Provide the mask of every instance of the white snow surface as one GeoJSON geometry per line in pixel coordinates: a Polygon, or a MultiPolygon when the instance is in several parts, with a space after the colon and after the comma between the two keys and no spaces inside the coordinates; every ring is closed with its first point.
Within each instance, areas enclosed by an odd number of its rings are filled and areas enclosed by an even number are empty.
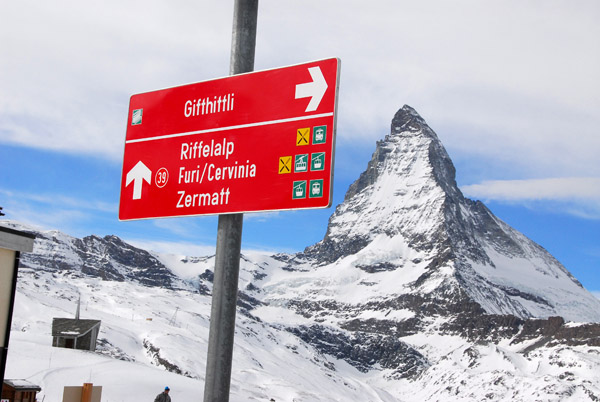
{"type": "MultiPolygon", "coordinates": [[[[179,402],[200,400],[203,394],[211,297],[184,290],[177,291],[143,286],[132,282],[112,282],[21,268],[12,327],[6,375],[10,379],[24,379],[40,386],[39,401],[61,401],[63,387],[91,382],[102,387],[102,402],[151,400],[166,386],[170,387],[173,400],[179,402]],[[98,353],[50,347],[52,317],[73,317],[79,295],[81,295],[81,318],[102,320],[98,353]],[[144,345],[145,341],[159,349],[160,357],[179,367],[186,376],[165,371],[144,345]]],[[[592,400],[590,395],[600,395],[600,347],[559,347],[538,349],[526,355],[521,352],[529,344],[505,342],[499,345],[487,344],[471,345],[462,337],[438,334],[435,330],[443,321],[432,322],[430,330],[402,339],[427,357],[432,366],[414,381],[394,379],[389,370],[374,369],[366,373],[360,372],[345,362],[320,353],[283,328],[287,326],[314,323],[314,319],[299,316],[285,306],[274,303],[251,310],[261,321],[238,313],[231,390],[231,401],[408,401],[477,401],[481,400],[516,401],[547,400],[573,401],[592,400]]],[[[280,270],[281,263],[272,259],[261,266],[269,281],[293,284],[297,273],[280,270]]],[[[411,312],[390,311],[387,319],[401,320],[410,318],[411,312]]],[[[241,276],[250,278],[255,267],[251,264],[242,264],[241,276]]],[[[388,312],[362,311],[360,316],[378,318],[388,312]]],[[[336,274],[322,273],[322,282],[332,281],[336,274]]],[[[310,286],[301,278],[297,282],[306,292],[310,286]]],[[[284,285],[274,289],[283,293],[284,285]]],[[[274,299],[284,300],[280,292],[274,299]]],[[[293,294],[299,288],[289,288],[293,294]]]]}

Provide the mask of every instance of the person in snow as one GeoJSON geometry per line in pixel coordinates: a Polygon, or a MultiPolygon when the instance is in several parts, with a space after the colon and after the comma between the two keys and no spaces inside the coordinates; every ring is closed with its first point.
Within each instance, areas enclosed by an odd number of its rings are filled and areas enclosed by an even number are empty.
{"type": "Polygon", "coordinates": [[[158,394],[155,399],[154,402],[171,402],[171,399],[169,395],[170,388],[167,386],[162,393],[158,394]]]}

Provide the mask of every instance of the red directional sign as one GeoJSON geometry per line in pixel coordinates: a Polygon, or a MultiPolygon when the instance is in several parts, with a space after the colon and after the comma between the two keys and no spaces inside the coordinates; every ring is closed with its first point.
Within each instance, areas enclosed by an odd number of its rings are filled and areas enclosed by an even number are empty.
{"type": "Polygon", "coordinates": [[[337,98],[340,61],[334,58],[277,69],[255,72],[140,94],[133,95],[130,101],[121,184],[119,219],[124,220],[164,217],[330,207],[332,192],[337,98]]]}

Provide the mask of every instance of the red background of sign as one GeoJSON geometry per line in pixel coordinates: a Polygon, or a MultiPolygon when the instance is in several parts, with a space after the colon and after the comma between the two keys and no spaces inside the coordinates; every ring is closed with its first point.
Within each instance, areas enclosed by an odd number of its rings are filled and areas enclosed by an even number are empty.
{"type": "Polygon", "coordinates": [[[339,59],[330,59],[289,67],[240,75],[131,96],[124,156],[119,216],[121,220],[163,217],[327,207],[331,204],[331,195],[335,137],[335,116],[339,59]],[[180,168],[191,169],[199,167],[201,174],[205,164],[213,163],[217,167],[233,166],[237,160],[238,165],[256,164],[256,177],[208,182],[206,176],[202,183],[188,184],[178,183],[180,168]],[[184,117],[184,105],[187,100],[226,95],[234,93],[234,110],[206,115],[184,117]],[[311,98],[295,99],[296,85],[313,81],[307,68],[320,67],[328,87],[316,111],[307,113],[305,109],[311,98]],[[310,154],[325,151],[325,170],[296,173],[279,174],[279,157],[291,156],[302,154],[310,154]],[[187,142],[222,143],[224,139],[234,144],[234,151],[227,160],[222,156],[181,160],[181,144],[187,142]],[[230,192],[227,205],[219,205],[177,208],[183,190],[187,194],[220,192],[228,187],[230,192]],[[143,182],[141,199],[133,200],[133,182],[126,186],[126,175],[141,160],[152,172],[152,183],[143,182]],[[309,180],[323,179],[323,197],[314,198],[292,199],[293,181],[309,180]],[[296,146],[297,129],[327,125],[326,143],[296,146]],[[164,167],[170,174],[165,187],[158,187],[155,182],[156,171],[164,167]],[[132,114],[135,109],[143,109],[142,124],[131,126],[132,114]],[[231,126],[270,122],[263,125],[239,128],[231,126]],[[196,131],[228,128],[207,133],[185,134],[196,131]],[[291,121],[276,122],[283,119],[300,119],[291,121]]]}

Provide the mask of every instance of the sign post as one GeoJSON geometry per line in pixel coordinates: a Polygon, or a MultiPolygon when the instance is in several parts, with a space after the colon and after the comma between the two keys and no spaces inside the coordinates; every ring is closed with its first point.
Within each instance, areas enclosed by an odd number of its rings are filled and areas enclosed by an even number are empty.
{"type": "Polygon", "coordinates": [[[130,100],[121,184],[119,220],[219,214],[204,402],[227,401],[229,396],[243,217],[242,213],[330,207],[332,201],[337,99],[340,62],[336,57],[276,69],[253,72],[258,6],[258,0],[235,0],[230,73],[228,77],[133,95],[130,100]]]}
{"type": "Polygon", "coordinates": [[[120,220],[317,208],[329,207],[331,196],[335,141],[335,119],[338,78],[340,64],[338,59],[333,58],[270,70],[237,74],[224,78],[139,94],[131,96],[124,156],[119,214],[120,220]],[[301,193],[297,193],[298,188],[306,189],[301,193]]]}
{"type": "MultiPolygon", "coordinates": [[[[216,249],[208,349],[204,393],[204,402],[229,401],[234,340],[240,258],[242,237],[243,213],[219,215],[216,249]]],[[[258,0],[235,0],[230,69],[231,75],[252,71],[254,67],[255,44],[258,7],[258,0]]]]}

